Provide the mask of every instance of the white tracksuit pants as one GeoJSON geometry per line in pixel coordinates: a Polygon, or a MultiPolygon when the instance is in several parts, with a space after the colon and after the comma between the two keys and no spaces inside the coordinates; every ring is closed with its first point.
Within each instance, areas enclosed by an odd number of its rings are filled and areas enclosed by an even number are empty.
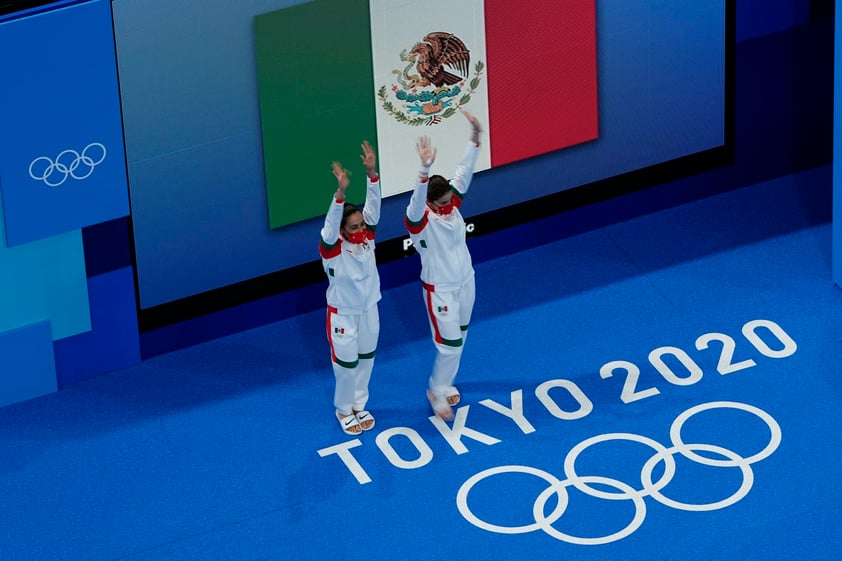
{"type": "Polygon", "coordinates": [[[455,290],[438,291],[431,285],[423,283],[423,294],[434,344],[437,352],[429,382],[430,391],[438,397],[445,397],[456,392],[454,381],[458,371],[475,300],[475,283],[472,276],[470,281],[455,290]]]}
{"type": "Polygon", "coordinates": [[[380,326],[378,306],[374,305],[362,314],[340,315],[332,308],[328,306],[327,317],[327,334],[330,345],[332,364],[335,380],[334,404],[338,412],[344,415],[365,409],[369,396],[369,381],[372,373],[380,326]]]}

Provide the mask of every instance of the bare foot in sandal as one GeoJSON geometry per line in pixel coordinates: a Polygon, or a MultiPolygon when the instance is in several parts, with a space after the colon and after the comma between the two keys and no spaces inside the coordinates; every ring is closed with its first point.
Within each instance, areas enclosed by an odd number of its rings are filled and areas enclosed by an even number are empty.
{"type": "Polygon", "coordinates": [[[446,398],[436,396],[429,390],[427,390],[427,397],[436,415],[443,420],[448,421],[454,418],[453,412],[446,398]]]}

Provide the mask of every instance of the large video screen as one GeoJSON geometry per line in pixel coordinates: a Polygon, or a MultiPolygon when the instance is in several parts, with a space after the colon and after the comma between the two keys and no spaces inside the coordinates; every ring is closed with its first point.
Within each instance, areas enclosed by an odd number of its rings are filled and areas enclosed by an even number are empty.
{"type": "Polygon", "coordinates": [[[599,189],[603,180],[719,148],[726,144],[726,0],[639,0],[537,0],[526,2],[499,0],[310,0],[251,0],[243,3],[224,0],[113,0],[113,12],[128,165],[140,314],[262,278],[314,278],[302,272],[320,272],[317,249],[319,232],[336,185],[329,164],[337,159],[352,171],[349,200],[362,203],[365,176],[358,159],[360,142],[369,139],[377,151],[384,195],[379,247],[399,246],[406,235],[402,218],[418,166],[414,139],[427,134],[440,152],[433,172],[449,176],[467,140],[470,128],[459,110],[474,112],[485,125],[482,155],[463,213],[468,219],[575,189],[599,189]]]}

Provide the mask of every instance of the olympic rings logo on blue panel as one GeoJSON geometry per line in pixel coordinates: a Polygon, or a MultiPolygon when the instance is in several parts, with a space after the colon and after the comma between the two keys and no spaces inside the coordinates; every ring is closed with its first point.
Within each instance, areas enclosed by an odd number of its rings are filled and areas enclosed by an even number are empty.
{"type": "Polygon", "coordinates": [[[105,160],[107,153],[106,148],[102,143],[92,142],[85,147],[80,153],[70,148],[59,153],[54,160],[46,156],[37,157],[29,164],[29,176],[36,181],[43,181],[48,187],[57,187],[61,185],[69,178],[83,180],[89,177],[93,172],[95,167],[105,160]]]}
{"type": "Polygon", "coordinates": [[[598,545],[617,541],[630,535],[642,525],[646,515],[645,497],[650,497],[667,507],[687,511],[707,511],[725,508],[734,504],[746,496],[753,484],[754,476],[751,465],[771,455],[781,443],[781,429],[775,419],[762,409],[738,402],[716,401],[691,407],[676,417],[670,429],[672,446],[668,447],[648,437],[631,433],[614,433],[597,435],[580,442],[569,451],[564,461],[564,480],[540,469],[522,465],[507,465],[490,468],[477,473],[464,482],[458,491],[456,500],[459,511],[466,520],[478,528],[497,533],[516,534],[540,530],[558,540],[579,545],[598,545]],[[520,526],[502,526],[482,519],[468,507],[468,495],[477,483],[493,476],[507,473],[520,473],[533,475],[547,482],[548,487],[538,495],[532,509],[533,521],[520,526]],[[726,408],[742,410],[751,413],[766,423],[771,433],[769,441],[762,450],[745,457],[732,450],[712,444],[683,442],[681,431],[685,422],[698,413],[708,410],[726,408]],[[627,526],[610,535],[584,538],[563,533],[552,525],[564,515],[569,502],[568,487],[573,487],[589,496],[606,500],[630,500],[634,503],[635,514],[627,526]],[[675,454],[702,465],[723,468],[738,468],[742,476],[741,486],[730,496],[704,504],[691,504],[669,498],[662,492],[671,481],[676,471],[675,454]],[[579,475],[575,467],[577,458],[584,450],[598,443],[618,440],[632,441],[651,447],[655,452],[642,466],[640,474],[640,489],[616,479],[598,475],[579,475]],[[660,463],[664,463],[663,474],[653,482],[653,469],[660,463]],[[546,513],[546,504],[554,494],[558,502],[552,512],[546,513]],[[696,452],[706,452],[722,458],[709,458],[696,452]]]}

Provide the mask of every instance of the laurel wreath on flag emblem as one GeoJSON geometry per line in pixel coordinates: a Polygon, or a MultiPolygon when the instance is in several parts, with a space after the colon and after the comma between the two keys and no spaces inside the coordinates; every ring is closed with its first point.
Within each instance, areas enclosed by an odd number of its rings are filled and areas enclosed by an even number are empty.
{"type": "Polygon", "coordinates": [[[385,85],[381,86],[377,93],[384,110],[398,122],[410,126],[435,125],[455,114],[459,108],[469,103],[473,94],[479,86],[484,70],[484,63],[478,60],[473,67],[473,75],[469,70],[470,60],[469,51],[462,40],[452,33],[444,32],[431,32],[409,50],[404,49],[400,54],[400,60],[405,63],[402,69],[391,70],[397,79],[389,91],[385,85]]]}

